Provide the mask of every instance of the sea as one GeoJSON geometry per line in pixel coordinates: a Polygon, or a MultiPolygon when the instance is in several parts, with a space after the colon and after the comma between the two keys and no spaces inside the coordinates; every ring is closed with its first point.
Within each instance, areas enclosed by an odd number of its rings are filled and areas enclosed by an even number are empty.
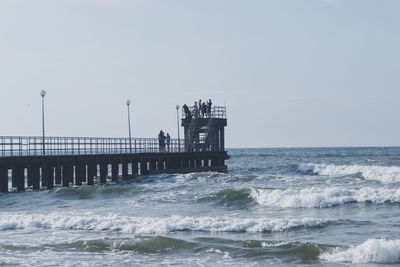
{"type": "Polygon", "coordinates": [[[269,266],[395,266],[400,264],[400,147],[374,147],[370,148],[297,148],[229,149],[228,173],[211,172],[184,174],[167,174],[143,176],[128,181],[105,185],[74,187],[0,194],[0,266],[269,266]]]}

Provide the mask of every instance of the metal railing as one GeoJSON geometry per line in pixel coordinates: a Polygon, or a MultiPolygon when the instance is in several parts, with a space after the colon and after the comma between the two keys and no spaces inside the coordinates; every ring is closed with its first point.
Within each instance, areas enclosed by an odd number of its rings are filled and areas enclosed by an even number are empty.
{"type": "Polygon", "coordinates": [[[0,136],[0,157],[27,156],[46,156],[69,155],[83,155],[106,154],[126,154],[135,153],[184,152],[184,140],[172,139],[169,146],[165,144],[165,148],[160,147],[158,138],[131,138],[131,144],[129,138],[106,138],[84,137],[45,137],[44,142],[45,149],[43,153],[43,138],[38,136],[30,137],[0,136]]]}
{"type": "Polygon", "coordinates": [[[220,106],[215,106],[211,107],[211,110],[206,109],[206,112],[202,112],[197,108],[196,110],[195,106],[188,106],[189,112],[185,112],[184,108],[183,110],[182,108],[182,117],[183,119],[196,118],[215,118],[226,119],[226,107],[220,106]]]}

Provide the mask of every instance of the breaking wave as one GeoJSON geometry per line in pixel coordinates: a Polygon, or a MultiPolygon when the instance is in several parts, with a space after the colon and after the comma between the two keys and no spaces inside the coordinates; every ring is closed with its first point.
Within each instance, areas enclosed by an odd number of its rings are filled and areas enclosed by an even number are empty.
{"type": "Polygon", "coordinates": [[[54,229],[77,230],[112,231],[117,231],[142,235],[145,234],[161,234],[178,231],[194,231],[217,232],[275,232],[291,230],[299,228],[307,228],[320,227],[336,221],[324,219],[305,218],[295,219],[265,218],[235,218],[223,216],[219,217],[201,216],[203,217],[180,216],[173,216],[161,218],[153,217],[134,217],[120,216],[113,214],[106,216],[82,215],[80,216],[56,213],[43,215],[33,215],[23,214],[5,215],[0,218],[0,230],[33,229],[54,229]]]}
{"type": "Polygon", "coordinates": [[[336,165],[314,164],[300,164],[297,171],[306,174],[315,174],[333,176],[342,175],[361,174],[364,179],[371,180],[379,181],[385,183],[395,183],[400,182],[400,167],[395,166],[391,167],[379,166],[371,166],[349,165],[336,165]]]}
{"type": "Polygon", "coordinates": [[[400,240],[371,239],[357,246],[350,248],[346,250],[335,249],[335,251],[324,253],[319,258],[330,262],[339,262],[362,263],[368,263],[391,264],[400,263],[400,240]]]}
{"type": "Polygon", "coordinates": [[[377,204],[388,203],[400,203],[400,189],[372,188],[368,187],[359,189],[345,189],[337,187],[324,188],[310,187],[312,188],[300,189],[288,189],[284,190],[280,189],[251,189],[250,197],[254,199],[258,204],[271,207],[296,208],[323,208],[341,205],[354,202],[368,202],[377,204]]]}

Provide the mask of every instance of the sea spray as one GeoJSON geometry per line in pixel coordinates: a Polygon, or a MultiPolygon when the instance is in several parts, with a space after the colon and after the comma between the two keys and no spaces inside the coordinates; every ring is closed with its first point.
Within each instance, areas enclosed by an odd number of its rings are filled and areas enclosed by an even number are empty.
{"type": "Polygon", "coordinates": [[[306,218],[238,218],[222,216],[218,217],[204,216],[195,217],[191,216],[171,216],[162,218],[148,217],[136,217],[120,216],[113,214],[107,216],[91,215],[80,215],[53,213],[44,215],[18,214],[13,214],[5,215],[0,218],[0,230],[35,229],[41,229],[87,230],[100,231],[119,231],[127,233],[140,234],[162,234],[178,231],[230,232],[276,232],[289,230],[304,227],[320,227],[327,223],[334,222],[334,220],[324,219],[306,218]]]}
{"type": "Polygon", "coordinates": [[[347,189],[339,187],[310,187],[312,188],[298,189],[251,189],[250,196],[260,205],[272,207],[295,208],[324,208],[341,205],[354,202],[369,202],[378,204],[390,202],[391,203],[400,203],[400,189],[378,188],[367,187],[358,189],[347,189]]]}
{"type": "Polygon", "coordinates": [[[389,167],[381,166],[371,166],[349,165],[340,165],[318,164],[311,164],[305,163],[298,166],[298,171],[307,174],[315,174],[333,176],[343,175],[360,174],[364,179],[369,180],[374,180],[379,181],[383,183],[400,183],[400,167],[394,166],[389,167]]]}
{"type": "Polygon", "coordinates": [[[339,262],[362,263],[372,263],[389,264],[400,263],[400,240],[371,239],[369,239],[363,243],[345,250],[336,249],[335,251],[324,253],[319,257],[322,259],[331,262],[339,262]]]}

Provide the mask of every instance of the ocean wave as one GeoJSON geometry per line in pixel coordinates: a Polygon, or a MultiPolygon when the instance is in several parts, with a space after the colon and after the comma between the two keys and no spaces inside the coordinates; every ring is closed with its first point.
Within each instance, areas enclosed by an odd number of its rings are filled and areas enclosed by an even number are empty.
{"type": "Polygon", "coordinates": [[[141,235],[146,234],[162,234],[178,231],[230,232],[275,232],[291,230],[299,228],[306,228],[321,227],[335,221],[325,219],[305,218],[294,219],[268,218],[236,218],[223,216],[219,217],[204,216],[200,217],[182,216],[173,216],[161,218],[153,217],[134,217],[120,216],[113,214],[107,216],[89,215],[80,215],[54,213],[45,215],[13,214],[5,214],[0,217],[0,230],[33,229],[54,229],[77,230],[112,231],[117,231],[141,235]]]}
{"type": "Polygon", "coordinates": [[[132,194],[140,193],[145,190],[136,186],[124,185],[104,185],[102,186],[80,186],[82,187],[57,188],[52,191],[49,191],[49,193],[58,198],[69,198],[84,199],[88,199],[95,198],[99,196],[103,198],[106,197],[113,197],[117,196],[119,197],[123,194],[131,193],[132,194]]]}
{"type": "Polygon", "coordinates": [[[88,240],[79,240],[71,243],[49,244],[43,245],[37,249],[46,248],[50,248],[61,251],[70,250],[76,250],[92,252],[124,251],[130,251],[142,253],[161,253],[170,252],[173,250],[188,249],[192,249],[196,247],[196,243],[168,237],[158,236],[152,237],[128,238],[111,238],[88,240]]]}
{"type": "Polygon", "coordinates": [[[271,207],[296,208],[323,208],[341,205],[354,202],[369,202],[377,204],[388,203],[400,203],[400,189],[373,188],[369,187],[358,189],[347,189],[336,187],[323,188],[311,187],[312,188],[298,189],[288,189],[284,190],[280,189],[251,189],[250,197],[255,200],[258,204],[271,207]]]}
{"type": "Polygon", "coordinates": [[[304,174],[315,174],[333,176],[344,175],[361,174],[364,179],[371,180],[379,181],[385,183],[396,183],[400,182],[400,167],[394,166],[390,167],[380,166],[372,166],[350,165],[336,165],[314,164],[299,164],[297,171],[304,174]]]}
{"type": "Polygon", "coordinates": [[[389,264],[400,263],[400,240],[371,239],[357,246],[350,248],[346,250],[336,249],[332,252],[323,253],[319,258],[330,262],[339,262],[362,263],[370,263],[389,264]]]}
{"type": "Polygon", "coordinates": [[[246,189],[237,189],[239,190],[231,189],[225,189],[218,192],[205,197],[199,199],[200,202],[209,202],[211,201],[217,204],[217,205],[221,205],[227,207],[235,206],[236,207],[244,207],[248,205],[249,204],[254,203],[252,199],[250,197],[250,189],[244,188],[246,189]]]}

